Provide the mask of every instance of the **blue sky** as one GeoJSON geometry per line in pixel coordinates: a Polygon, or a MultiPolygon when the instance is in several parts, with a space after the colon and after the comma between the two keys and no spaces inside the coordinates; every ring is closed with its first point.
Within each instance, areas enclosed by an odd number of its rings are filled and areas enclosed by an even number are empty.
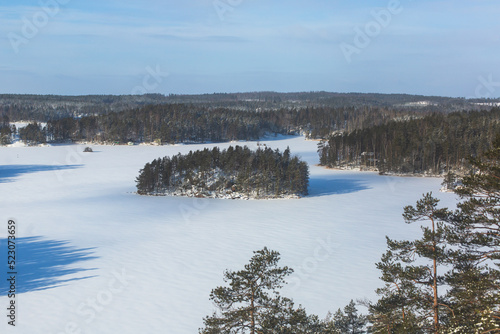
{"type": "Polygon", "coordinates": [[[153,0],[132,1],[128,0],[67,0],[15,1],[0,0],[0,93],[22,93],[74,95],[91,94],[172,93],[181,94],[256,91],[315,91],[401,93],[466,97],[500,97],[500,5],[497,0],[437,1],[415,0],[357,1],[317,0],[304,1],[288,0],[187,0],[183,1],[153,0]]]}

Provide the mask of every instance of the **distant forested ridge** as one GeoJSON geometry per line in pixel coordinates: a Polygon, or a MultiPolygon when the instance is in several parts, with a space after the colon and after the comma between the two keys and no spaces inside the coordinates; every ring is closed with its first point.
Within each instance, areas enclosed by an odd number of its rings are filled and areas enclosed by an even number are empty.
{"type": "Polygon", "coordinates": [[[170,195],[198,197],[227,198],[269,198],[298,197],[307,195],[308,191],[309,173],[307,164],[291,154],[288,148],[283,152],[266,148],[253,151],[245,146],[232,146],[221,151],[218,147],[190,152],[186,155],[178,155],[156,159],[144,166],[136,180],[137,186],[137,193],[141,195],[170,195]]]}
{"type": "Polygon", "coordinates": [[[9,117],[11,122],[20,121],[33,121],[42,122],[69,117],[75,118],[92,115],[99,115],[127,110],[150,104],[158,104],[164,102],[165,96],[158,94],[148,94],[139,96],[125,95],[120,96],[110,95],[63,96],[53,95],[26,95],[4,94],[0,96],[0,113],[9,117]]]}
{"type": "Polygon", "coordinates": [[[334,108],[320,107],[316,108],[244,111],[222,108],[208,108],[183,104],[170,104],[166,105],[151,105],[138,109],[110,113],[105,115],[76,118],[71,117],[48,121],[46,131],[48,140],[53,142],[66,141],[115,142],[122,143],[131,142],[185,143],[190,142],[222,142],[234,140],[256,140],[267,134],[303,134],[311,138],[322,138],[334,132],[360,128],[385,123],[394,118],[411,117],[411,113],[382,108],[334,108]]]}
{"type": "Polygon", "coordinates": [[[51,140],[56,141],[70,140],[75,141],[110,142],[117,142],[121,143],[132,142],[184,143],[195,142],[221,142],[233,140],[257,140],[266,133],[283,133],[287,131],[278,126],[262,113],[256,112],[245,112],[220,108],[210,109],[181,104],[169,104],[167,105],[152,105],[137,109],[110,113],[105,115],[84,117],[79,119],[67,118],[47,122],[47,134],[51,140]]]}
{"type": "MultiPolygon", "coordinates": [[[[335,132],[350,131],[384,123],[394,119],[402,119],[412,117],[421,117],[428,113],[424,111],[395,110],[383,107],[315,107],[271,109],[241,110],[231,108],[211,107],[189,104],[154,104],[138,108],[96,115],[63,117],[49,120],[35,138],[44,138],[41,143],[46,141],[54,143],[71,141],[76,142],[113,143],[143,142],[147,143],[152,142],[159,144],[175,143],[224,142],[234,140],[256,140],[266,135],[284,134],[282,135],[300,134],[313,139],[324,138],[335,132]]],[[[30,143],[35,136],[27,136],[22,139],[29,139],[30,143]]],[[[40,123],[32,120],[32,124],[39,128],[40,123]]]]}
{"type": "Polygon", "coordinates": [[[489,111],[442,114],[435,113],[418,119],[400,120],[395,120],[379,125],[330,136],[328,140],[319,145],[320,161],[322,165],[333,167],[366,167],[376,169],[383,173],[419,173],[440,174],[466,167],[469,156],[477,156],[490,149],[490,144],[500,131],[500,108],[494,108],[489,111]]]}
{"type": "Polygon", "coordinates": [[[314,92],[292,93],[255,92],[249,93],[190,95],[168,95],[152,94],[140,96],[82,96],[72,97],[25,95],[0,95],[0,113],[3,120],[0,125],[0,145],[10,144],[17,130],[7,124],[20,120],[31,121],[30,125],[18,131],[19,138],[31,146],[41,143],[81,142],[105,144],[146,143],[163,144],[217,142],[258,140],[267,135],[303,135],[307,138],[324,140],[319,148],[321,164],[330,167],[350,168],[355,167],[375,169],[383,173],[420,174],[437,174],[466,167],[468,157],[480,154],[489,148],[489,144],[498,130],[500,100],[482,99],[469,99],[392,94],[369,94],[314,92]]]}
{"type": "Polygon", "coordinates": [[[267,92],[223,93],[192,95],[171,94],[167,95],[156,94],[134,95],[97,95],[73,96],[0,94],[0,114],[8,116],[12,122],[19,121],[31,121],[44,122],[69,117],[78,118],[84,116],[95,116],[135,109],[148,105],[171,104],[188,104],[204,108],[226,108],[243,111],[291,109],[318,108],[359,108],[370,107],[387,108],[399,110],[415,110],[427,112],[449,112],[465,110],[478,110],[499,102],[500,100],[482,99],[471,99],[400,94],[346,93],[321,92],[303,92],[287,93],[267,92]]]}
{"type": "Polygon", "coordinates": [[[27,121],[48,124],[35,136],[30,135],[26,137],[46,138],[40,141],[54,142],[79,141],[103,143],[152,142],[160,143],[219,142],[235,140],[256,140],[266,134],[302,134],[309,138],[317,139],[326,138],[333,133],[344,133],[384,124],[395,119],[420,118],[434,112],[446,114],[454,111],[490,109],[500,101],[487,99],[471,99],[395,94],[377,94],[310,92],[287,93],[265,92],[189,95],[174,95],[148,94],[139,96],[129,95],[118,96],[104,95],[73,96],[35,95],[0,95],[0,115],[8,118],[10,122],[27,121]]]}

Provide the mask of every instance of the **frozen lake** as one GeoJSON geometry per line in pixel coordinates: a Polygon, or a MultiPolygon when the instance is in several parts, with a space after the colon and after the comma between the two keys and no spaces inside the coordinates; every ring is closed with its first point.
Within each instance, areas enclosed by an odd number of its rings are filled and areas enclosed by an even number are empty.
{"type": "MultiPolygon", "coordinates": [[[[352,299],[375,298],[374,290],[382,285],[375,264],[385,250],[385,234],[395,238],[410,238],[419,232],[419,227],[406,225],[401,216],[404,206],[413,204],[425,193],[431,191],[442,200],[442,206],[454,206],[455,195],[439,192],[441,178],[389,177],[370,172],[336,171],[318,167],[317,142],[298,137],[280,137],[259,142],[273,148],[290,149],[310,164],[310,196],[301,199],[245,201],[160,197],[142,197],[134,194],[136,176],[145,163],[156,158],[217,145],[135,146],[92,146],[95,153],[83,153],[84,145],[40,147],[0,147],[0,223],[1,261],[5,263],[7,223],[10,218],[17,222],[18,250],[18,315],[16,329],[10,328],[4,315],[0,323],[1,333],[49,334],[70,333],[197,333],[203,317],[212,313],[214,307],[209,300],[210,290],[223,283],[224,269],[240,270],[248,261],[255,251],[266,246],[281,253],[281,265],[295,269],[283,294],[322,318],[330,311],[343,307],[352,299]]],[[[9,300],[5,293],[5,270],[0,271],[0,309],[5,313],[9,300]]],[[[257,142],[216,144],[222,148],[237,144],[257,148],[257,142]]]]}

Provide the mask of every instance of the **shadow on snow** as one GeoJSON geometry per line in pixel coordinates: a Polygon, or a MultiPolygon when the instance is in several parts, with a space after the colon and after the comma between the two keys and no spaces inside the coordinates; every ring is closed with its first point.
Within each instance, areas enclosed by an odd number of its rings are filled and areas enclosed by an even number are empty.
{"type": "MultiPolygon", "coordinates": [[[[16,294],[49,289],[64,285],[70,282],[95,277],[95,276],[74,275],[96,269],[94,268],[89,269],[77,268],[74,264],[98,258],[92,255],[92,248],[78,249],[69,245],[69,242],[65,241],[46,240],[39,237],[29,237],[27,238],[16,238],[16,251],[15,272],[17,272],[16,281],[16,294]],[[71,278],[63,278],[67,275],[73,275],[71,278]]],[[[11,276],[6,273],[13,271],[8,268],[7,263],[8,243],[7,239],[0,239],[0,259],[2,262],[1,268],[5,268],[1,272],[7,275],[0,280],[0,296],[4,296],[8,294],[10,283],[6,280],[11,276]]]]}
{"type": "Polygon", "coordinates": [[[370,188],[365,181],[353,179],[331,179],[315,178],[311,178],[309,182],[309,193],[308,197],[315,197],[331,195],[338,194],[344,194],[358,192],[364,190],[370,189],[370,188]]]}
{"type": "Polygon", "coordinates": [[[63,170],[80,168],[83,165],[2,165],[0,168],[0,183],[12,182],[13,178],[20,176],[24,174],[40,172],[51,171],[58,171],[63,170]]]}

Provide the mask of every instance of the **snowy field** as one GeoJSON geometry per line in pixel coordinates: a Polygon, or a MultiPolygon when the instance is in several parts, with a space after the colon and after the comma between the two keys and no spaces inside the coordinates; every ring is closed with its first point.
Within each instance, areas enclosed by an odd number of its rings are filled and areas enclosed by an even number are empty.
{"type": "MultiPolygon", "coordinates": [[[[454,206],[454,194],[439,192],[441,178],[383,177],[371,172],[335,171],[318,167],[317,143],[297,136],[260,141],[273,148],[290,149],[310,164],[310,196],[302,199],[241,201],[163,197],[142,197],[134,194],[136,176],[145,163],[157,158],[216,145],[140,146],[92,146],[95,153],[83,153],[84,146],[18,147],[0,147],[0,260],[4,266],[0,268],[0,333],[34,334],[89,333],[158,333],[193,334],[201,327],[203,317],[212,313],[213,306],[209,299],[210,290],[223,283],[224,269],[240,270],[248,261],[255,251],[266,246],[281,253],[281,265],[295,269],[283,294],[322,318],[354,299],[375,297],[374,290],[381,285],[375,264],[385,250],[385,234],[395,238],[411,238],[420,232],[418,227],[406,225],[401,216],[404,205],[412,205],[427,191],[442,199],[442,206],[454,206]],[[18,291],[16,329],[6,324],[9,299],[6,295],[6,249],[7,223],[10,218],[17,222],[17,251],[18,291]]],[[[257,149],[257,142],[239,143],[257,149]]],[[[226,148],[230,143],[217,145],[226,148]]]]}

